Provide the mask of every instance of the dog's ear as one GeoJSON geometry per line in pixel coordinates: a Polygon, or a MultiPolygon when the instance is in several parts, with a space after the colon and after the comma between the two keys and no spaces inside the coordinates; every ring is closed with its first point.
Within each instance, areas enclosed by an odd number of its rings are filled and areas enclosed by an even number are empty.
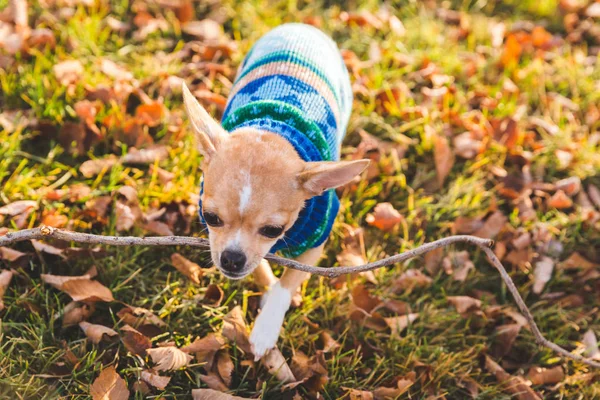
{"type": "Polygon", "coordinates": [[[220,141],[225,137],[226,133],[219,123],[213,119],[192,94],[185,83],[183,81],[182,86],[183,97],[186,110],[192,128],[197,138],[200,153],[204,155],[206,161],[210,161],[210,159],[216,152],[220,141]]]}
{"type": "Polygon", "coordinates": [[[351,181],[354,177],[362,172],[369,165],[369,160],[363,159],[364,160],[332,162],[312,162],[306,163],[305,169],[298,175],[298,180],[303,189],[311,196],[319,195],[324,191],[328,189],[335,188],[351,181]]]}

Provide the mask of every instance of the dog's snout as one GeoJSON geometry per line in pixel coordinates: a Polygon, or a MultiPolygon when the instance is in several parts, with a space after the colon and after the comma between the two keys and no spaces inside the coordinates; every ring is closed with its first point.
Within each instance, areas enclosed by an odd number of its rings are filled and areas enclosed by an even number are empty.
{"type": "Polygon", "coordinates": [[[247,259],[244,253],[234,250],[225,250],[221,255],[220,261],[221,263],[221,267],[226,270],[232,272],[238,272],[242,271],[246,263],[247,259]]]}

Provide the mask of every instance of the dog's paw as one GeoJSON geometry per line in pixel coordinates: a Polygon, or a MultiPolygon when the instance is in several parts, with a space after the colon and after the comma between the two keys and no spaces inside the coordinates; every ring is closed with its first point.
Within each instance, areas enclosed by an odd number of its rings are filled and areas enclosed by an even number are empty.
{"type": "Polygon", "coordinates": [[[286,312],[289,308],[291,301],[291,296],[289,290],[280,286],[278,281],[263,297],[262,309],[256,320],[255,324],[250,336],[250,343],[255,356],[255,360],[259,360],[269,349],[275,347],[286,312]]]}
{"type": "Polygon", "coordinates": [[[281,325],[275,321],[271,321],[267,318],[260,319],[261,316],[268,317],[266,314],[261,314],[256,322],[249,339],[256,362],[264,356],[266,352],[275,347],[279,336],[281,325]]]}

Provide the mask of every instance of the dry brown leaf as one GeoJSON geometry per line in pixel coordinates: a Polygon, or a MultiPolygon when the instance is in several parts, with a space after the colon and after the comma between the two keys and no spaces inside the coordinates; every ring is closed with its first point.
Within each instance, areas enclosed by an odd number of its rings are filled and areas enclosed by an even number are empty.
{"type": "Polygon", "coordinates": [[[221,392],[225,392],[229,389],[224,383],[220,377],[214,372],[210,372],[206,375],[199,375],[200,380],[204,383],[210,388],[221,392]]]}
{"type": "Polygon", "coordinates": [[[176,175],[173,173],[159,167],[154,164],[150,164],[149,167],[149,173],[152,175],[156,174],[160,182],[164,185],[168,184],[170,182],[174,179],[176,175]]]}
{"type": "Polygon", "coordinates": [[[340,348],[341,346],[331,335],[331,334],[326,331],[322,331],[321,333],[320,331],[320,339],[323,345],[323,350],[322,348],[323,353],[333,352],[340,348]]]}
{"type": "Polygon", "coordinates": [[[96,176],[102,172],[110,170],[114,165],[116,165],[119,161],[114,155],[110,155],[104,158],[92,160],[88,160],[84,162],[80,165],[79,170],[85,178],[90,178],[96,176]]]}
{"type": "Polygon", "coordinates": [[[210,284],[207,288],[203,298],[203,301],[216,307],[220,305],[224,297],[224,293],[222,289],[218,285],[214,284],[210,284]]]}
{"type": "Polygon", "coordinates": [[[467,312],[474,310],[480,310],[482,304],[481,300],[476,299],[468,296],[448,296],[447,300],[456,308],[457,312],[464,316],[467,312]]]}
{"type": "Polygon", "coordinates": [[[490,358],[491,357],[485,356],[485,366],[488,371],[495,376],[498,381],[503,384],[503,390],[515,396],[516,400],[542,400],[542,398],[527,384],[523,378],[518,376],[514,377],[509,374],[499,365],[490,358]]]}
{"type": "Polygon", "coordinates": [[[437,181],[439,186],[443,186],[444,181],[449,174],[454,164],[455,158],[449,145],[447,138],[442,136],[436,136],[434,144],[434,159],[437,175],[437,181]]]}
{"type": "Polygon", "coordinates": [[[459,216],[454,222],[452,226],[452,234],[470,234],[482,228],[484,223],[483,219],[476,217],[467,217],[459,216]]]}
{"type": "Polygon", "coordinates": [[[4,309],[4,306],[3,297],[5,293],[8,286],[9,285],[13,275],[13,272],[9,270],[3,270],[0,274],[0,311],[4,309]]]}
{"type": "Polygon", "coordinates": [[[192,359],[192,356],[182,351],[178,348],[173,346],[168,346],[166,347],[162,347],[151,349],[147,349],[146,351],[150,356],[155,364],[157,364],[155,368],[158,371],[175,370],[187,366],[192,359]]]}
{"type": "Polygon", "coordinates": [[[16,201],[5,205],[0,208],[0,215],[15,216],[23,213],[31,209],[37,209],[37,202],[30,200],[19,200],[21,201],[16,201]]]}
{"type": "Polygon", "coordinates": [[[557,190],[554,195],[549,198],[547,202],[548,207],[559,209],[565,209],[569,208],[573,206],[573,200],[567,196],[563,190],[557,190]]]}
{"type": "Polygon", "coordinates": [[[280,382],[287,383],[295,382],[296,380],[290,368],[285,359],[278,348],[276,347],[267,352],[262,358],[261,362],[267,369],[270,374],[275,376],[280,382]]]}
{"type": "Polygon", "coordinates": [[[584,271],[590,270],[592,269],[599,268],[600,264],[592,262],[587,259],[577,252],[570,255],[567,259],[559,263],[558,266],[559,268],[567,270],[572,269],[580,269],[584,271]]]}
{"type": "Polygon", "coordinates": [[[429,274],[434,275],[438,272],[443,258],[444,250],[443,248],[437,248],[425,254],[424,258],[425,268],[429,274]]]}
{"type": "Polygon", "coordinates": [[[249,342],[249,336],[246,324],[243,318],[242,311],[240,306],[236,306],[225,316],[222,329],[222,335],[226,338],[231,341],[247,354],[252,354],[251,346],[249,342]]]}
{"type": "Polygon", "coordinates": [[[212,389],[192,389],[192,396],[193,400],[252,400],[248,398],[243,398],[238,396],[234,396],[229,394],[220,392],[212,389]]]}
{"type": "Polygon", "coordinates": [[[495,335],[496,335],[494,344],[492,348],[492,353],[496,356],[501,357],[509,353],[522,327],[522,325],[518,323],[514,324],[509,324],[496,327],[495,331],[495,335]]]}
{"type": "Polygon", "coordinates": [[[573,176],[558,181],[555,183],[555,187],[557,190],[561,190],[568,196],[573,196],[579,193],[581,189],[581,180],[578,176],[573,176]]]}
{"type": "Polygon", "coordinates": [[[324,353],[318,351],[315,355],[310,358],[300,351],[295,351],[292,361],[291,369],[294,376],[297,380],[296,382],[292,382],[284,386],[284,389],[292,389],[300,385],[309,393],[315,395],[321,392],[328,381],[328,374],[324,353]]]}
{"type": "Polygon", "coordinates": [[[203,272],[199,265],[189,260],[178,253],[171,254],[171,261],[173,266],[179,271],[186,276],[195,283],[199,285],[203,272]]]}
{"type": "Polygon", "coordinates": [[[560,382],[565,378],[564,371],[560,365],[549,369],[534,366],[530,368],[528,372],[527,377],[531,381],[533,385],[538,385],[555,384],[560,382]]]}
{"type": "Polygon", "coordinates": [[[107,59],[102,59],[100,67],[101,71],[108,76],[116,80],[123,81],[128,81],[133,79],[133,74],[122,67],[118,65],[112,61],[107,59]]]}
{"type": "Polygon", "coordinates": [[[403,273],[400,277],[393,282],[392,287],[396,292],[410,289],[415,288],[426,287],[430,285],[433,280],[418,270],[413,269],[409,269],[403,273]]]}
{"type": "Polygon", "coordinates": [[[93,400],[128,400],[130,392],[129,391],[126,383],[118,374],[113,366],[111,366],[104,369],[90,387],[90,393],[93,400]]]}
{"type": "Polygon", "coordinates": [[[598,342],[595,333],[590,328],[584,335],[582,341],[585,347],[585,352],[586,356],[592,359],[600,360],[600,350],[598,346],[598,342]]]}
{"type": "Polygon", "coordinates": [[[17,262],[23,258],[27,256],[27,254],[7,247],[4,247],[0,246],[0,259],[10,262],[17,262]]]}
{"type": "Polygon", "coordinates": [[[84,303],[73,301],[65,306],[63,313],[62,327],[67,327],[78,324],[83,321],[87,319],[92,315],[95,310],[95,307],[93,303],[84,303]]]}
{"type": "Polygon", "coordinates": [[[393,317],[384,318],[386,323],[391,330],[392,336],[397,335],[407,328],[409,324],[416,320],[420,316],[416,313],[411,313],[411,314],[393,317]]]}
{"type": "Polygon", "coordinates": [[[152,127],[159,125],[165,113],[164,105],[158,101],[154,101],[147,104],[143,104],[139,105],[136,109],[135,115],[138,121],[142,124],[152,127]]]}
{"type": "Polygon", "coordinates": [[[141,373],[141,379],[145,382],[152,386],[161,390],[164,390],[170,381],[172,377],[165,376],[161,376],[157,374],[150,370],[143,370],[141,373]]]}
{"type": "Polygon", "coordinates": [[[473,158],[482,151],[484,147],[482,142],[476,138],[474,136],[471,132],[465,132],[459,135],[458,135],[453,138],[453,145],[456,155],[466,159],[471,159],[473,158]]]}
{"type": "Polygon", "coordinates": [[[174,234],[173,232],[167,224],[160,221],[152,220],[141,225],[141,227],[147,231],[160,236],[173,236],[174,234]]]}
{"type": "Polygon", "coordinates": [[[158,327],[165,327],[166,323],[153,313],[146,309],[139,307],[135,307],[127,306],[120,310],[116,315],[123,320],[127,324],[133,327],[137,328],[144,325],[154,325],[158,327]]]}
{"type": "Polygon", "coordinates": [[[143,356],[145,356],[147,352],[152,346],[150,339],[129,325],[126,325],[121,328],[122,333],[121,339],[127,350],[133,354],[143,356]]]}
{"type": "Polygon", "coordinates": [[[384,203],[380,203],[375,206],[374,212],[367,215],[366,220],[367,223],[383,231],[390,231],[398,224],[402,222],[403,218],[401,214],[395,209],[391,203],[386,202],[384,203]]]}
{"type": "Polygon", "coordinates": [[[88,323],[88,322],[83,321],[78,324],[87,337],[92,343],[97,344],[104,340],[110,340],[110,338],[118,335],[118,333],[112,329],[102,325],[88,323]]]}
{"type": "Polygon", "coordinates": [[[501,62],[504,67],[512,66],[518,62],[523,51],[522,47],[517,38],[514,34],[509,34],[506,40],[503,53],[501,57],[501,62]]]}
{"type": "Polygon", "coordinates": [[[215,21],[210,19],[206,19],[199,21],[189,21],[182,26],[182,31],[189,35],[197,37],[204,41],[217,41],[224,38],[224,34],[222,25],[215,21]]]}
{"type": "Polygon", "coordinates": [[[234,365],[229,354],[226,349],[218,352],[217,359],[217,369],[220,376],[223,381],[227,387],[230,387],[232,382],[232,374],[234,371],[234,365]]]}
{"type": "Polygon", "coordinates": [[[43,281],[68,294],[75,301],[103,301],[107,302],[114,301],[111,291],[100,283],[89,279],[94,275],[89,273],[81,276],[61,276],[46,274],[42,274],[41,277],[43,281]]]}
{"type": "Polygon", "coordinates": [[[473,233],[474,236],[491,239],[498,235],[508,220],[506,216],[500,211],[496,211],[487,218],[482,227],[473,233]]]}
{"type": "Polygon", "coordinates": [[[374,399],[377,400],[390,400],[398,398],[402,394],[406,392],[414,383],[414,378],[409,374],[406,378],[402,378],[398,379],[396,387],[381,387],[377,388],[373,391],[374,399]]]}
{"type": "Polygon", "coordinates": [[[43,252],[49,254],[56,255],[60,257],[65,258],[64,254],[63,253],[63,249],[58,248],[40,241],[32,239],[31,242],[34,248],[39,252],[43,252]]]}
{"type": "Polygon", "coordinates": [[[68,85],[79,81],[83,74],[84,70],[83,66],[79,60],[68,60],[54,65],[53,70],[55,76],[58,81],[63,85],[68,85]]]}
{"type": "Polygon", "coordinates": [[[370,295],[368,289],[363,285],[358,285],[354,286],[352,290],[352,300],[355,305],[368,313],[381,303],[380,299],[370,295]]]}
{"type": "Polygon", "coordinates": [[[554,261],[550,257],[544,256],[535,263],[533,293],[540,294],[543,290],[547,282],[551,280],[554,267],[554,261]]]}
{"type": "Polygon", "coordinates": [[[142,149],[138,149],[134,147],[129,148],[127,154],[120,159],[124,163],[131,164],[144,165],[151,164],[162,161],[168,158],[169,154],[169,148],[164,145],[154,145],[147,148],[142,149]]]}
{"type": "Polygon", "coordinates": [[[350,388],[344,387],[341,388],[346,391],[345,395],[347,395],[349,400],[374,400],[374,396],[372,392],[368,391],[350,388]]]}

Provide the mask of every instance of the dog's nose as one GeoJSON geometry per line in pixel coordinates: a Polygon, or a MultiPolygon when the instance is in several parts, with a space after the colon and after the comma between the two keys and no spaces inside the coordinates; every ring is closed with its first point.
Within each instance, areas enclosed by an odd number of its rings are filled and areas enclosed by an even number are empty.
{"type": "Polygon", "coordinates": [[[239,251],[231,250],[225,250],[221,255],[220,259],[222,268],[228,271],[235,272],[240,272],[245,265],[247,260],[245,254],[239,251]]]}

